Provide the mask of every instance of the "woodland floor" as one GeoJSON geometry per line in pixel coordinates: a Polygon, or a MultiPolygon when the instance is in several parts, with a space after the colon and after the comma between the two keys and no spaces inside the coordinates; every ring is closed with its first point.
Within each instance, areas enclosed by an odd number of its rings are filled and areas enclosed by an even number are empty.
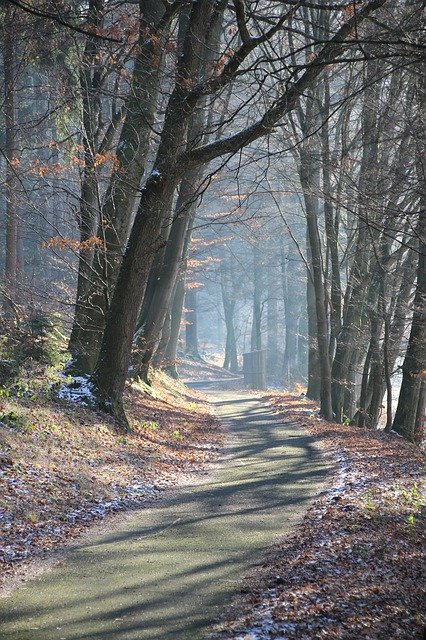
{"type": "MultiPolygon", "coordinates": [[[[317,418],[316,407],[301,396],[272,392],[262,396],[266,404],[272,404],[283,421],[301,424],[318,439],[319,445],[336,460],[337,470],[330,486],[310,508],[295,536],[269,550],[257,572],[248,576],[240,592],[211,636],[212,640],[305,640],[327,638],[385,640],[422,638],[426,621],[424,592],[425,502],[423,494],[425,454],[395,435],[390,436],[326,422],[317,418]]],[[[134,430],[130,435],[122,435],[107,418],[79,406],[54,402],[48,393],[0,398],[0,576],[5,587],[25,573],[26,565],[77,538],[83,531],[115,512],[151,504],[162,496],[165,488],[181,485],[217,455],[223,444],[224,433],[199,395],[160,375],[152,396],[136,385],[128,390],[127,404],[134,430]]],[[[212,379],[219,371],[207,365],[208,372],[193,373],[200,367],[191,361],[184,363],[183,376],[212,379]]]]}
{"type": "Polygon", "coordinates": [[[186,483],[210,461],[216,458],[223,443],[223,431],[208,406],[196,392],[162,374],[156,374],[153,389],[133,385],[127,389],[126,404],[133,431],[129,434],[122,434],[104,414],[95,413],[82,406],[53,400],[43,381],[30,390],[27,384],[20,397],[0,396],[0,585],[7,589],[26,574],[28,564],[74,541],[90,527],[117,512],[150,505],[161,497],[166,489],[186,483]]]}
{"type": "Polygon", "coordinates": [[[322,638],[385,640],[424,638],[426,621],[424,550],[426,546],[426,506],[424,490],[425,455],[400,437],[327,422],[317,418],[315,405],[302,397],[274,392],[264,396],[264,401],[274,406],[277,413],[283,420],[303,425],[316,437],[323,450],[334,457],[337,463],[337,471],[329,489],[310,508],[295,536],[270,550],[264,562],[255,575],[248,576],[243,587],[209,640],[306,640],[322,638]]]}
{"type": "Polygon", "coordinates": [[[200,640],[210,631],[212,622],[237,590],[245,574],[254,570],[264,551],[278,537],[291,535],[309,505],[322,489],[330,471],[330,460],[325,458],[315,445],[314,438],[298,426],[282,422],[262,400],[244,391],[215,390],[207,392],[218,418],[225,423],[228,435],[222,456],[210,473],[195,476],[191,484],[166,493],[163,500],[114,519],[101,535],[95,530],[88,539],[61,557],[61,561],[0,601],[1,638],[7,640],[200,640]]]}

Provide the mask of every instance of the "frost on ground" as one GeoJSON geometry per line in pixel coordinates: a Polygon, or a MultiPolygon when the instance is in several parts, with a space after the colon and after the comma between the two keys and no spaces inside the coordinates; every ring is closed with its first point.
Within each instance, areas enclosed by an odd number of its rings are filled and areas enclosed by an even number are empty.
{"type": "Polygon", "coordinates": [[[424,550],[426,541],[425,502],[423,490],[425,456],[413,446],[398,438],[319,420],[311,410],[308,418],[306,408],[315,409],[303,399],[277,393],[266,397],[285,421],[298,422],[318,437],[319,445],[336,460],[336,469],[332,484],[308,512],[295,537],[273,548],[256,576],[248,577],[241,594],[235,601],[210,638],[214,640],[308,640],[321,638],[385,640],[422,638],[425,625],[424,550]]]}
{"type": "Polygon", "coordinates": [[[84,376],[77,376],[72,378],[72,380],[60,386],[57,392],[57,398],[72,403],[80,404],[84,406],[91,407],[95,406],[96,402],[94,397],[92,384],[89,378],[84,376]]]}

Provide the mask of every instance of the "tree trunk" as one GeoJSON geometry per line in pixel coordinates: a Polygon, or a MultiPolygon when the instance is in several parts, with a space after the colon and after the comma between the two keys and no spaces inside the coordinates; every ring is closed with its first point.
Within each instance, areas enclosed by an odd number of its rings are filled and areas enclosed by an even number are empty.
{"type": "MultiPolygon", "coordinates": [[[[326,292],[324,282],[321,243],[318,226],[319,208],[320,162],[320,156],[315,134],[311,139],[305,140],[302,144],[300,151],[300,179],[303,191],[307,228],[308,255],[310,262],[310,275],[314,291],[308,292],[315,297],[316,333],[320,378],[319,390],[321,413],[326,420],[333,420],[333,415],[331,404],[331,377],[329,351],[329,336],[326,303],[326,292]]],[[[309,95],[305,117],[311,127],[312,111],[315,109],[313,91],[309,95]]],[[[308,391],[312,395],[312,388],[308,391]]]]}
{"type": "Polygon", "coordinates": [[[17,170],[19,163],[17,144],[16,117],[15,92],[16,76],[14,33],[15,10],[8,4],[5,9],[3,28],[3,59],[4,81],[4,107],[6,174],[5,188],[6,206],[6,240],[5,263],[5,294],[4,311],[8,314],[13,313],[13,303],[16,295],[18,260],[17,252],[18,240],[17,190],[19,184],[17,176],[17,170]]]}
{"type": "Polygon", "coordinates": [[[133,209],[139,190],[149,146],[149,142],[156,111],[160,78],[162,74],[162,64],[156,65],[157,54],[162,55],[168,31],[166,26],[158,41],[146,37],[146,30],[154,32],[165,12],[165,6],[155,0],[140,0],[141,14],[139,41],[139,52],[136,59],[131,88],[126,102],[125,117],[116,151],[117,159],[105,197],[100,216],[96,221],[98,237],[102,240],[103,246],[95,247],[93,258],[80,263],[89,276],[89,287],[87,287],[87,279],[83,273],[79,279],[76,310],[69,348],[75,360],[73,368],[80,373],[91,373],[99,353],[107,312],[130,229],[133,209]]]}
{"type": "Polygon", "coordinates": [[[306,207],[307,228],[311,259],[311,272],[313,281],[315,300],[317,342],[320,374],[320,396],[321,414],[327,420],[333,420],[333,413],[331,405],[331,377],[329,353],[329,344],[328,325],[326,309],[325,292],[322,267],[321,246],[317,222],[318,218],[316,205],[318,201],[316,196],[312,194],[315,187],[310,168],[302,161],[302,172],[301,176],[306,188],[304,195],[306,207]]]}
{"type": "Polygon", "coordinates": [[[341,421],[344,415],[348,416],[351,410],[345,404],[345,391],[352,375],[350,368],[354,350],[362,335],[362,322],[365,293],[370,279],[370,258],[372,246],[378,235],[377,229],[370,227],[369,220],[373,221],[370,211],[370,201],[376,194],[378,162],[378,112],[380,89],[380,84],[377,80],[377,61],[373,60],[366,63],[366,86],[362,117],[363,150],[357,196],[360,216],[358,222],[356,250],[346,291],[342,326],[338,337],[332,369],[332,396],[333,410],[337,420],[341,421]]]}
{"type": "Polygon", "coordinates": [[[261,253],[256,243],[253,247],[253,302],[252,323],[251,336],[251,351],[257,351],[262,349],[261,321],[262,319],[262,304],[261,300],[262,290],[262,276],[261,253]]]}
{"type": "MultiPolygon", "coordinates": [[[[166,315],[170,307],[177,275],[182,262],[185,260],[200,193],[199,191],[205,166],[196,166],[189,170],[182,180],[176,203],[174,217],[167,226],[170,232],[165,243],[164,259],[159,262],[158,270],[154,270],[152,288],[150,289],[150,278],[142,307],[143,311],[140,322],[141,330],[138,342],[142,352],[142,357],[136,367],[138,375],[147,381],[150,363],[160,338],[166,315]]],[[[222,0],[215,7],[207,39],[202,54],[204,70],[218,53],[223,14],[226,3],[222,0]]],[[[205,101],[203,100],[189,122],[187,147],[188,151],[199,144],[204,137],[206,114],[205,101]]],[[[179,51],[182,47],[187,28],[188,11],[186,11],[180,24],[179,35],[179,51]]],[[[210,111],[214,110],[211,104],[210,111]]]]}
{"type": "Polygon", "coordinates": [[[320,400],[320,373],[318,347],[317,334],[317,327],[316,306],[315,291],[310,271],[308,274],[306,288],[306,301],[307,323],[308,361],[308,384],[306,393],[307,397],[313,400],[320,400]]]}
{"type": "MultiPolygon", "coordinates": [[[[87,315],[90,308],[89,290],[93,275],[93,261],[95,253],[95,245],[89,241],[96,236],[100,218],[100,202],[97,170],[95,164],[95,158],[98,150],[96,142],[99,118],[101,110],[100,88],[101,43],[99,39],[88,36],[82,59],[79,77],[82,108],[82,122],[84,157],[84,166],[81,185],[79,220],[80,239],[79,262],[74,320],[69,343],[69,349],[73,358],[67,369],[69,371],[91,371],[95,361],[87,349],[84,336],[93,328],[86,324],[88,319],[87,315]]],[[[94,29],[103,29],[103,0],[90,0],[88,11],[88,24],[94,29]]]]}
{"type": "Polygon", "coordinates": [[[267,374],[270,380],[276,382],[278,375],[279,354],[278,347],[278,311],[277,280],[274,268],[270,265],[267,272],[267,285],[268,289],[267,310],[267,374]]]}
{"type": "Polygon", "coordinates": [[[159,234],[162,222],[172,199],[177,180],[163,178],[154,174],[147,180],[138,211],[124,258],[110,308],[98,361],[92,378],[101,407],[114,415],[124,428],[128,427],[122,403],[122,397],[127,376],[135,328],[149,273],[155,253],[160,247],[159,234]],[[140,237],[145,240],[140,243],[140,237]]]}
{"type": "Polygon", "coordinates": [[[399,433],[412,442],[419,443],[424,439],[424,428],[426,393],[426,256],[426,197],[423,170],[420,158],[418,164],[418,176],[422,191],[418,225],[415,233],[419,239],[419,254],[416,290],[414,300],[414,310],[412,324],[406,352],[402,368],[403,378],[396,411],[393,423],[393,430],[399,433]]]}
{"type": "Polygon", "coordinates": [[[341,329],[342,299],[339,257],[338,252],[339,221],[338,216],[334,214],[331,183],[331,166],[329,134],[329,125],[328,120],[330,113],[330,90],[328,72],[325,70],[324,79],[324,93],[323,124],[321,129],[322,147],[322,169],[324,200],[324,213],[325,229],[327,241],[327,248],[329,253],[331,266],[331,273],[330,300],[331,304],[330,313],[330,342],[329,351],[331,360],[334,356],[336,347],[337,337],[341,329]]]}
{"type": "Polygon", "coordinates": [[[137,362],[136,369],[138,375],[147,382],[150,363],[160,338],[166,315],[171,305],[173,293],[180,268],[186,256],[187,245],[186,238],[191,232],[197,204],[197,190],[199,185],[200,175],[200,170],[193,170],[182,180],[179,195],[177,199],[174,218],[164,256],[163,264],[158,271],[156,285],[152,292],[147,311],[138,341],[143,357],[137,362]]]}
{"type": "Polygon", "coordinates": [[[238,372],[238,359],[235,333],[234,320],[236,298],[235,297],[236,293],[234,287],[234,276],[232,264],[227,265],[223,253],[220,268],[220,281],[225,324],[226,328],[226,336],[225,355],[223,368],[234,372],[238,372]]]}
{"type": "Polygon", "coordinates": [[[201,359],[198,347],[198,329],[197,306],[197,288],[190,288],[186,290],[185,301],[185,305],[186,313],[185,318],[186,322],[185,331],[185,353],[196,359],[201,359]]]}
{"type": "Polygon", "coordinates": [[[177,357],[177,351],[185,294],[185,277],[186,269],[183,265],[181,272],[178,276],[176,284],[176,288],[171,309],[171,322],[170,337],[164,355],[164,363],[166,372],[172,377],[176,379],[179,377],[176,363],[177,357]]]}

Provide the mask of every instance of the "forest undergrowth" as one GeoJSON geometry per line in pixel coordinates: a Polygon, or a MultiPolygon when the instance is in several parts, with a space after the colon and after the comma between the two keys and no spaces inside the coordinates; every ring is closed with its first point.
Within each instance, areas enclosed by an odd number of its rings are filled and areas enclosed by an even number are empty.
{"type": "Polygon", "coordinates": [[[96,523],[117,512],[149,505],[164,494],[164,490],[192,480],[205,464],[215,458],[223,442],[223,432],[208,407],[198,395],[164,374],[155,372],[151,388],[135,383],[126,388],[126,407],[132,428],[132,432],[124,434],[116,427],[112,418],[77,404],[58,401],[51,392],[53,382],[44,369],[33,369],[11,391],[3,389],[0,399],[0,568],[0,585],[5,587],[25,574],[28,564],[65,545],[96,523]]]}
{"type": "Polygon", "coordinates": [[[315,502],[292,538],[277,544],[264,559],[256,574],[248,577],[240,593],[218,626],[211,640],[309,640],[316,638],[387,640],[424,638],[425,625],[424,552],[426,545],[426,504],[424,490],[425,454],[398,436],[325,421],[318,418],[315,404],[303,398],[273,391],[264,398],[286,422],[298,423],[316,437],[322,450],[334,459],[336,467],[330,486],[315,502]]]}

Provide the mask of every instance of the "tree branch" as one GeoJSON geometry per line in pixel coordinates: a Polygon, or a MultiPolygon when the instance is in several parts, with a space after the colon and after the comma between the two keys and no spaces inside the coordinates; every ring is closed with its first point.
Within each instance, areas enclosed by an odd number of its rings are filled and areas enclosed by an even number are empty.
{"type": "Polygon", "coordinates": [[[267,110],[257,122],[234,135],[184,153],[178,160],[179,172],[195,165],[208,162],[222,155],[235,153],[245,146],[271,132],[278,121],[295,108],[298,98],[321,72],[324,66],[332,63],[344,50],[345,46],[349,44],[347,40],[357,25],[367,18],[370,14],[385,4],[387,0],[372,0],[356,13],[339,29],[335,35],[323,48],[309,66],[299,80],[289,87],[271,108],[267,110]]]}
{"type": "Polygon", "coordinates": [[[251,37],[247,27],[246,18],[245,0],[234,0],[234,5],[238,28],[241,38],[242,44],[248,46],[251,41],[251,37]]]}
{"type": "Polygon", "coordinates": [[[252,38],[248,33],[248,39],[242,45],[229,60],[225,65],[221,74],[206,81],[195,85],[193,89],[187,96],[188,103],[194,103],[197,99],[203,95],[208,95],[217,91],[221,88],[227,85],[249,54],[260,45],[270,40],[284,25],[304,3],[306,0],[298,0],[289,10],[282,14],[278,21],[267,32],[260,36],[252,38]]]}
{"type": "Polygon", "coordinates": [[[84,29],[84,28],[66,21],[58,15],[37,9],[25,2],[21,2],[20,0],[6,0],[4,1],[20,9],[25,12],[35,16],[45,18],[74,31],[93,38],[101,39],[108,42],[118,43],[122,43],[122,40],[99,34],[93,31],[84,29]]]}

